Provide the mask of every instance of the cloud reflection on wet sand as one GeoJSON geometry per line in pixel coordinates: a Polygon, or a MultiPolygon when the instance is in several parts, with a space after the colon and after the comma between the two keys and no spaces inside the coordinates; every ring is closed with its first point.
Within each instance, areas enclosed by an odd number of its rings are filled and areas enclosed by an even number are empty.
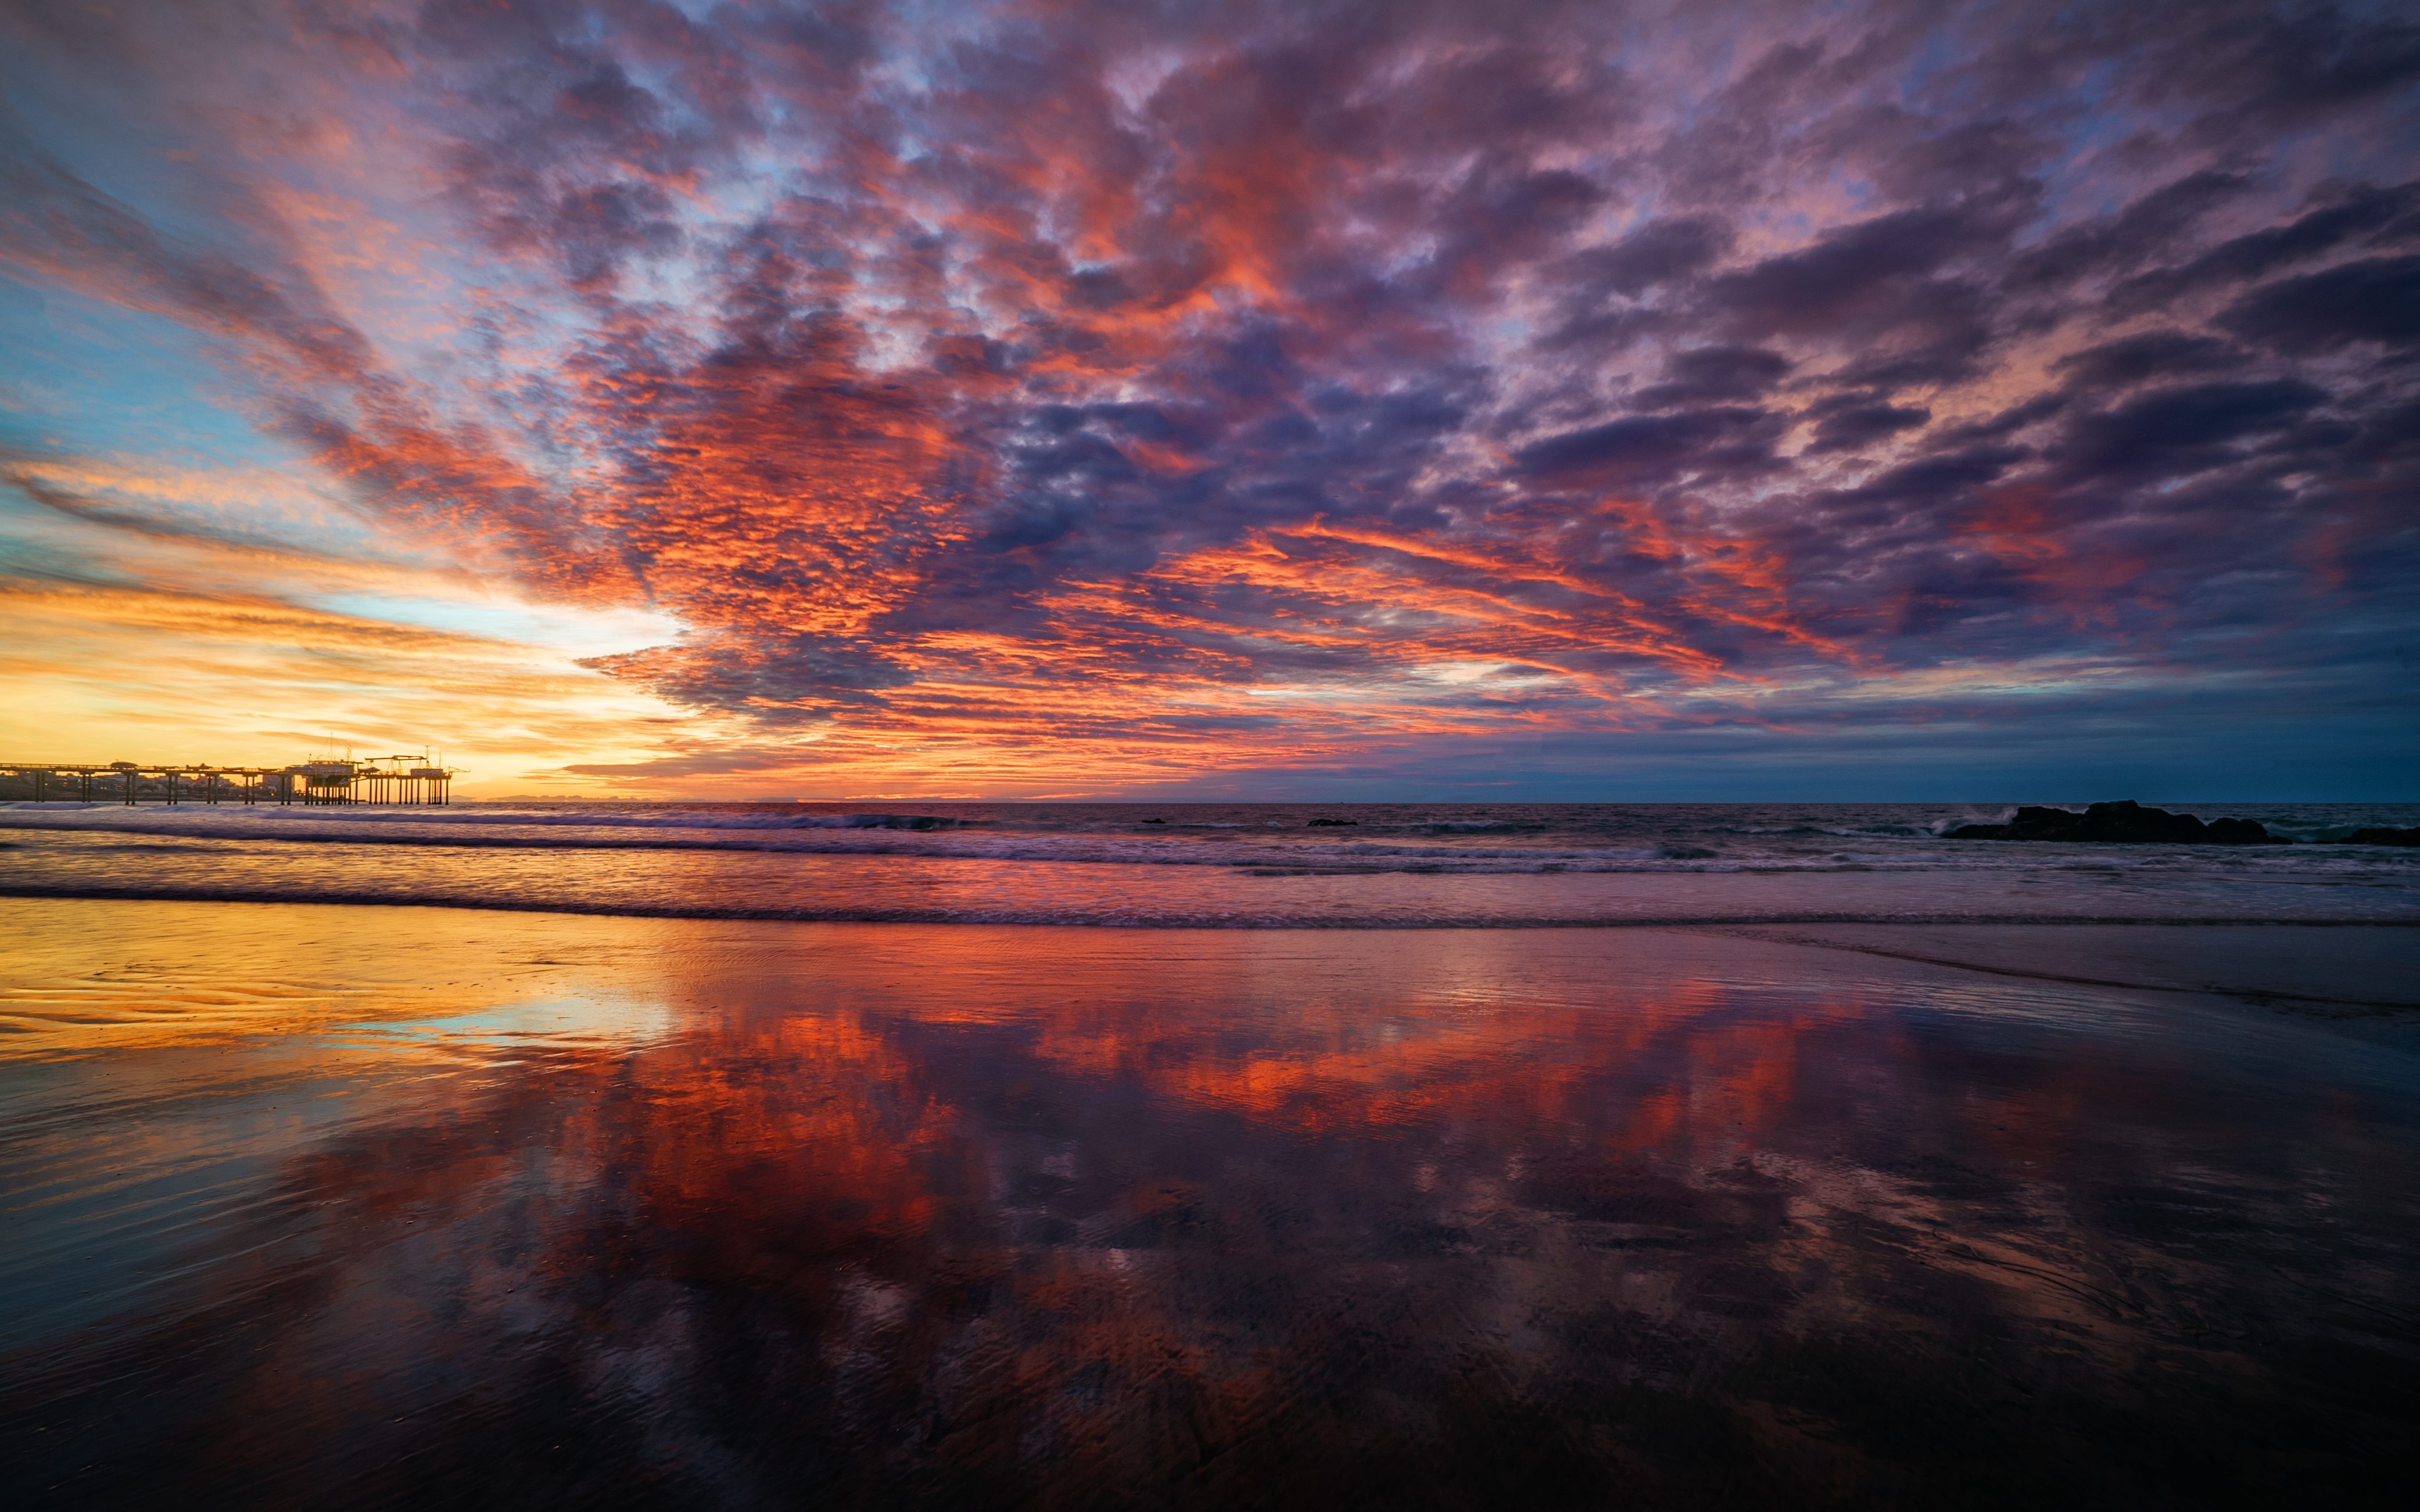
{"type": "Polygon", "coordinates": [[[11,1331],[0,1423],[61,1504],[174,1489],[201,1502],[491,1501],[1487,1504],[1984,1500],[2180,1496],[2252,1486],[2381,1489],[2385,1444],[2415,1406],[2412,1050],[2210,999],[2050,985],[1687,931],[1228,934],[472,917],[411,911],[22,903],[36,940],[147,962],[159,980],[347,979],[366,1009],[300,1031],[242,1033],[223,1011],[187,1039],[12,1036],[4,1157],[22,1250],[6,1286],[49,1331],[11,1331]],[[433,1015],[385,991],[411,969],[463,986],[433,1015]]]}

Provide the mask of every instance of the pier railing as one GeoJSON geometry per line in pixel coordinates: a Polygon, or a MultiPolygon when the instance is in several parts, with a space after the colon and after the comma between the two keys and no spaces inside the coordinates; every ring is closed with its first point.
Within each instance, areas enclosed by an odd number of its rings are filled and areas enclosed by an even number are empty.
{"type": "Polygon", "coordinates": [[[84,802],[312,805],[363,804],[440,806],[451,803],[450,785],[458,771],[409,755],[367,760],[313,761],[276,767],[116,762],[107,764],[0,761],[0,801],[80,801],[84,802]]]}

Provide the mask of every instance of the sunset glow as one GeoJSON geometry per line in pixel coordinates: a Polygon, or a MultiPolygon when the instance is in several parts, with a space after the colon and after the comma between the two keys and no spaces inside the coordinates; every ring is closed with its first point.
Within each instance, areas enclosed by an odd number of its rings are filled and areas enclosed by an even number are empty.
{"type": "Polygon", "coordinates": [[[10,5],[0,16],[0,745],[12,759],[287,762],[309,750],[442,748],[471,795],[1959,797],[2033,783],[2146,783],[2146,795],[2420,796],[2410,760],[2419,560],[2420,33],[2391,8],[2124,7],[830,5],[294,0],[277,5],[10,5]]]}

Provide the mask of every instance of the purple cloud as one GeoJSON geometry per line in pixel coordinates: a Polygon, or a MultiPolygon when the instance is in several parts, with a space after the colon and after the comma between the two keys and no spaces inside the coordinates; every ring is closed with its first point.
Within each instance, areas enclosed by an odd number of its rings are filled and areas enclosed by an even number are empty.
{"type": "Polygon", "coordinates": [[[8,24],[20,65],[152,100],[114,128],[39,108],[9,125],[0,259],[18,280],[165,315],[216,344],[232,409],[302,451],[365,511],[566,600],[651,605],[689,626],[678,641],[598,664],[675,703],[888,738],[1197,742],[1207,764],[1285,764],[1288,743],[1455,742],[1516,720],[1560,733],[1812,724],[1882,706],[2017,718],[2072,699],[2043,668],[2092,662],[2143,686],[2381,656],[2414,631],[2420,314],[2420,29],[2330,7],[1768,6],[1714,18],[1683,7],[997,7],[933,16],[875,5],[557,4],[299,7],[280,27],[228,10],[24,8],[8,24]],[[172,192],[123,166],[129,153],[209,162],[172,192]],[[2043,687],[2005,709],[1975,687],[2043,687]]]}

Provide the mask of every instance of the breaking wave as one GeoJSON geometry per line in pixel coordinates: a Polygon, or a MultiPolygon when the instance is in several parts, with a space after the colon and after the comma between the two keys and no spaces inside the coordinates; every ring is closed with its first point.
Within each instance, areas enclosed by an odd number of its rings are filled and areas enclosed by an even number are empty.
{"type": "Polygon", "coordinates": [[[85,886],[0,884],[0,898],[438,907],[490,912],[533,912],[641,918],[1108,927],[1153,929],[1531,929],[1742,927],[1801,925],[2132,925],[2215,926],[2259,924],[2420,927],[2420,913],[2382,916],[2379,911],[2305,910],[2286,916],[2159,911],[2018,912],[1994,907],[1606,910],[1601,911],[1438,908],[1388,910],[1189,907],[1136,903],[1121,907],[1089,909],[1004,903],[985,905],[706,903],[668,899],[624,903],[574,897],[411,891],[389,887],[316,887],[98,883],[85,886]]]}

